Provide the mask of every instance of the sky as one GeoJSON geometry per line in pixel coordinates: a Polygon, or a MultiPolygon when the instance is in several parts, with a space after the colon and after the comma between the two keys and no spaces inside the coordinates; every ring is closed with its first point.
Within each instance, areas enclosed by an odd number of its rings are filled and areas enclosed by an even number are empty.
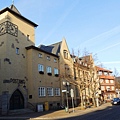
{"type": "Polygon", "coordinates": [[[24,17],[25,17],[37,24],[38,24],[38,26],[35,30],[35,38],[36,42],[35,43],[37,47],[41,44],[48,45],[61,41],[64,37],[66,39],[70,53],[72,53],[73,50],[75,55],[78,55],[79,50],[81,57],[84,53],[84,51],[87,51],[88,53],[92,53],[93,57],[95,55],[97,56],[97,60],[95,60],[95,64],[98,65],[102,64],[102,67],[113,71],[114,73],[115,69],[116,69],[119,74],[120,72],[120,46],[120,0],[13,0],[0,0],[0,9],[2,9],[6,7],[9,7],[12,3],[13,2],[16,7],[24,17]]]}

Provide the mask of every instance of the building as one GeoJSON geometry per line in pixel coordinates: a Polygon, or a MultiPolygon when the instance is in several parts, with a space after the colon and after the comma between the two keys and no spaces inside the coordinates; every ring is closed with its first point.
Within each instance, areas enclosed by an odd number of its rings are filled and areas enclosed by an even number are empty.
{"type": "Polygon", "coordinates": [[[93,54],[87,55],[83,57],[77,58],[79,57],[73,56],[74,60],[74,76],[76,84],[77,88],[76,86],[77,100],[77,104],[81,104],[79,105],[86,107],[90,105],[99,106],[99,102],[98,100],[100,92],[100,87],[99,80],[97,75],[96,68],[94,64],[94,61],[92,57],[92,55],[93,54]]]}
{"type": "Polygon", "coordinates": [[[112,71],[102,68],[97,66],[96,68],[99,76],[100,84],[102,93],[102,97],[104,101],[109,101],[116,96],[115,88],[116,90],[115,85],[115,78],[112,74],[112,71]]]}
{"type": "MultiPolygon", "coordinates": [[[[66,89],[66,92],[63,92],[61,98],[62,96],[61,100],[62,98],[62,105],[68,106],[67,104],[68,102],[69,106],[72,106],[70,93],[67,94],[68,98],[68,101],[66,97],[66,93],[68,90],[69,92],[71,88],[75,89],[74,85],[72,84],[70,80],[73,80],[74,79],[73,64],[73,59],[71,57],[68,46],[67,47],[67,43],[64,37],[62,40],[63,41],[61,41],[57,43],[46,46],[44,45],[40,45],[39,48],[46,51],[59,56],[59,76],[61,84],[61,90],[65,91],[66,89]]],[[[76,102],[76,94],[74,98],[75,105],[77,105],[76,102]]]]}
{"type": "Polygon", "coordinates": [[[0,113],[5,114],[7,114],[12,110],[20,109],[29,108],[36,110],[38,105],[42,105],[45,110],[51,109],[60,106],[61,102],[61,95],[59,75],[59,59],[58,55],[53,54],[49,52],[47,52],[37,47],[35,47],[35,29],[38,25],[21,15],[21,14],[14,5],[10,5],[12,6],[5,8],[0,11],[0,113]]]}
{"type": "Polygon", "coordinates": [[[120,76],[116,76],[118,77],[115,77],[115,84],[116,92],[116,96],[120,98],[120,76]]]}

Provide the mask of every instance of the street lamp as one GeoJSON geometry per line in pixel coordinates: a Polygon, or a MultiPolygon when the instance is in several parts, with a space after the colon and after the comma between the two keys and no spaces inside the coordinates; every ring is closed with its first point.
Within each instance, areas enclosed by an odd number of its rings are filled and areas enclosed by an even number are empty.
{"type": "Polygon", "coordinates": [[[63,81],[63,84],[66,88],[66,99],[67,105],[65,109],[66,109],[66,112],[69,112],[69,109],[68,98],[69,89],[68,88],[70,84],[69,82],[63,81]]]}

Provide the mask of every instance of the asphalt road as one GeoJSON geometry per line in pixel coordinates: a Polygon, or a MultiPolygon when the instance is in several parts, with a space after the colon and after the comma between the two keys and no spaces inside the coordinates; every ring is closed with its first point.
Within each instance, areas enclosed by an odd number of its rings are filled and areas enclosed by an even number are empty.
{"type": "Polygon", "coordinates": [[[105,109],[101,110],[97,110],[93,112],[87,113],[83,115],[71,117],[70,118],[60,119],[58,120],[120,120],[120,105],[115,105],[117,106],[110,106],[105,109]]]}

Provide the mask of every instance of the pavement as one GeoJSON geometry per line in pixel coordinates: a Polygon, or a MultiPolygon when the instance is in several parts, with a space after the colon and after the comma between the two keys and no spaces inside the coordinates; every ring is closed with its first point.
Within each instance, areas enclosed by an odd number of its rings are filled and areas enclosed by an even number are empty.
{"type": "Polygon", "coordinates": [[[110,104],[112,103],[105,103],[100,106],[96,107],[92,107],[82,110],[81,111],[80,107],[75,107],[74,109],[72,108],[69,109],[69,112],[67,112],[63,109],[64,110],[50,111],[36,112],[23,114],[19,115],[14,115],[4,116],[0,116],[0,120],[14,120],[12,119],[17,120],[21,119],[24,120],[56,120],[60,119],[58,120],[65,118],[63,119],[75,116],[79,116],[85,114],[99,110],[105,109],[106,108],[112,105],[110,104]]]}

